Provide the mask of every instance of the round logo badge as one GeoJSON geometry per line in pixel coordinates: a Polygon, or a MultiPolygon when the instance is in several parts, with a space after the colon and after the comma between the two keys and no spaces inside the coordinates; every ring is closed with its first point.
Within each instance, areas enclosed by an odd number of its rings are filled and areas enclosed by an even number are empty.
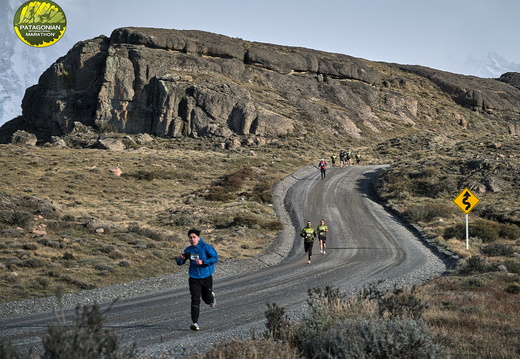
{"type": "Polygon", "coordinates": [[[25,43],[34,47],[44,47],[52,45],[61,39],[66,29],[66,19],[65,14],[59,5],[51,1],[28,1],[21,6],[15,14],[14,21],[14,30],[18,37],[25,43]]]}

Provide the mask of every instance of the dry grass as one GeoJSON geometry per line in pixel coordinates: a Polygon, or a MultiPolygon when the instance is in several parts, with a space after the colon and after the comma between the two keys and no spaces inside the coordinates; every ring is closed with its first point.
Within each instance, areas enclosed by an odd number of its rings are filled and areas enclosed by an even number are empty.
{"type": "Polygon", "coordinates": [[[443,337],[446,341],[446,347],[452,358],[515,358],[520,357],[520,343],[518,339],[520,335],[520,299],[518,294],[507,293],[506,289],[514,282],[514,278],[502,273],[487,273],[480,275],[474,275],[466,277],[450,277],[438,279],[422,287],[420,291],[420,298],[431,306],[423,315],[434,331],[443,337]]]}

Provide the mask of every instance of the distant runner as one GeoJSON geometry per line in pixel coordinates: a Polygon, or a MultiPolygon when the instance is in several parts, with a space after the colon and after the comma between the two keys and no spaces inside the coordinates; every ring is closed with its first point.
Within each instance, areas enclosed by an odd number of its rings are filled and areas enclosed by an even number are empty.
{"type": "Polygon", "coordinates": [[[321,173],[321,178],[322,180],[325,179],[326,174],[327,162],[323,159],[322,158],[318,165],[319,168],[321,173]]]}
{"type": "Polygon", "coordinates": [[[359,165],[361,160],[361,155],[358,153],[356,153],[355,156],[356,164],[359,165]]]}
{"type": "Polygon", "coordinates": [[[331,165],[332,167],[336,167],[336,163],[337,157],[335,154],[332,154],[331,157],[331,165]]]}

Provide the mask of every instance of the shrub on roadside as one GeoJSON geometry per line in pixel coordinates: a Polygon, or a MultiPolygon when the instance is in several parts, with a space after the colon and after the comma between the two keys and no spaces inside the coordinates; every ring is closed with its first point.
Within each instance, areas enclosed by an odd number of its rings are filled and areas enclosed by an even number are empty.
{"type": "Polygon", "coordinates": [[[440,204],[432,203],[434,204],[418,205],[409,207],[407,211],[403,214],[413,222],[417,223],[420,222],[431,222],[439,218],[445,218],[451,216],[454,212],[453,206],[449,206],[445,204],[440,204]]]}
{"type": "Polygon", "coordinates": [[[308,290],[309,298],[307,302],[310,308],[309,316],[291,325],[284,316],[284,309],[273,304],[266,310],[268,333],[273,337],[296,347],[303,356],[309,358],[443,358],[443,347],[435,343],[435,339],[424,321],[419,319],[426,306],[415,297],[414,291],[405,292],[396,288],[391,292],[378,289],[374,284],[363,289],[357,296],[349,297],[338,290],[329,287],[308,290]]]}
{"type": "MultiPolygon", "coordinates": [[[[105,314],[110,308],[103,312],[97,303],[91,306],[84,306],[81,311],[80,305],[76,307],[76,312],[72,323],[67,323],[65,317],[58,317],[58,324],[54,325],[49,324],[47,332],[42,339],[44,353],[39,353],[33,350],[30,354],[30,358],[48,358],[61,359],[70,358],[93,359],[103,358],[120,359],[127,359],[138,358],[138,354],[135,343],[129,348],[122,349],[116,335],[110,330],[104,328],[105,322],[105,314]]],[[[14,359],[22,357],[10,342],[0,343],[0,358],[10,358],[14,359]]]]}
{"type": "Polygon", "coordinates": [[[480,273],[489,272],[491,269],[485,260],[485,259],[479,256],[471,256],[465,261],[459,269],[459,273],[465,275],[476,273],[480,273]]]}
{"type": "Polygon", "coordinates": [[[514,250],[513,246],[503,243],[493,243],[481,248],[481,252],[486,255],[491,257],[502,256],[512,256],[515,251],[514,250]]]}
{"type": "Polygon", "coordinates": [[[510,240],[517,240],[520,236],[520,228],[518,225],[512,224],[506,223],[508,224],[503,224],[500,226],[499,233],[500,237],[510,240]]]}
{"type": "Polygon", "coordinates": [[[233,340],[216,344],[214,347],[198,358],[203,359],[212,359],[216,358],[237,359],[261,359],[265,358],[274,359],[296,359],[301,358],[296,349],[280,341],[265,339],[256,340],[252,339],[246,340],[233,340]]]}
{"type": "MultiPolygon", "coordinates": [[[[483,243],[490,243],[495,241],[499,239],[499,235],[500,225],[496,222],[485,220],[478,220],[469,224],[468,228],[470,237],[477,237],[481,239],[483,243]]],[[[445,239],[454,238],[461,240],[464,240],[466,236],[466,228],[465,224],[458,223],[454,226],[445,228],[443,235],[445,239]]]]}
{"type": "Polygon", "coordinates": [[[410,359],[427,358],[432,359],[445,357],[443,347],[434,343],[434,337],[425,322],[408,319],[386,320],[372,320],[364,318],[352,318],[340,322],[332,330],[317,338],[318,344],[311,353],[307,353],[307,357],[328,359],[357,358],[389,358],[410,359]]]}
{"type": "Polygon", "coordinates": [[[120,349],[117,336],[111,331],[104,328],[106,312],[102,312],[98,304],[95,304],[90,307],[84,306],[81,311],[78,305],[72,327],[66,323],[64,319],[57,325],[49,325],[47,334],[43,339],[43,345],[45,352],[44,358],[99,358],[103,357],[116,359],[121,358],[137,358],[137,353],[135,345],[128,349],[122,350],[120,349]]]}

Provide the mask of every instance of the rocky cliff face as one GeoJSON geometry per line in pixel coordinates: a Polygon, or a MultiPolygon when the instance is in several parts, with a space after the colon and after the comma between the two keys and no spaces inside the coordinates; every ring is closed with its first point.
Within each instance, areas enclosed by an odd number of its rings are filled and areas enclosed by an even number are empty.
{"type": "Polygon", "coordinates": [[[327,53],[308,49],[256,43],[204,32],[141,28],[121,28],[114,31],[110,38],[101,37],[78,43],[41,76],[38,84],[27,90],[22,104],[23,115],[0,128],[0,140],[5,143],[16,129],[26,129],[36,134],[40,141],[70,133],[76,121],[100,129],[112,129],[127,133],[147,133],[163,137],[246,137],[258,142],[285,135],[300,135],[308,131],[325,131],[357,138],[376,134],[383,137],[405,128],[421,131],[433,124],[449,127],[464,128],[476,121],[494,121],[512,133],[519,130],[520,106],[520,90],[507,81],[515,76],[504,77],[501,81],[451,74],[422,67],[377,63],[344,55],[327,53]]]}

